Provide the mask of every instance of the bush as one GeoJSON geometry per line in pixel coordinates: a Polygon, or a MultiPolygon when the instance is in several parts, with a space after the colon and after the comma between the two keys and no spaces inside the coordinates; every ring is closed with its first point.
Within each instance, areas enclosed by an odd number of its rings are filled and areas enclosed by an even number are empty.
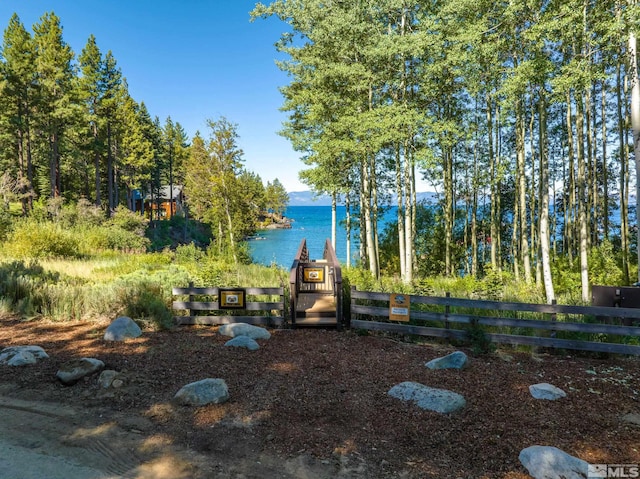
{"type": "Polygon", "coordinates": [[[141,237],[144,235],[148,222],[146,218],[138,213],[134,212],[123,206],[118,206],[112,217],[107,222],[108,225],[118,227],[123,230],[132,233],[141,237]]]}
{"type": "Polygon", "coordinates": [[[110,227],[93,227],[87,230],[76,230],[78,236],[83,238],[85,244],[85,248],[88,252],[109,250],[128,252],[134,251],[138,252],[145,251],[149,244],[149,240],[134,231],[130,231],[117,226],[110,227]]]}
{"type": "Polygon", "coordinates": [[[135,320],[140,320],[151,323],[157,329],[169,329],[173,324],[173,320],[172,311],[168,308],[163,299],[162,288],[158,285],[147,283],[141,283],[130,289],[125,290],[122,300],[125,314],[135,320]]]}
{"type": "Polygon", "coordinates": [[[78,258],[82,256],[78,240],[70,231],[63,228],[59,225],[48,222],[41,222],[30,220],[22,220],[16,224],[15,228],[7,235],[7,239],[4,245],[4,250],[6,254],[15,258],[78,258]]]}

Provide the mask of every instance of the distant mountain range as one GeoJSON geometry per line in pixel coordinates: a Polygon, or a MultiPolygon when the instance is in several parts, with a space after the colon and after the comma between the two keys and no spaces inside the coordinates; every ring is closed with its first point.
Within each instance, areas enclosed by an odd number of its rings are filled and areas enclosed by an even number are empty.
{"type": "MultiPolygon", "coordinates": [[[[327,195],[321,195],[319,196],[310,191],[298,191],[296,192],[289,192],[289,206],[331,206],[331,197],[327,195]]],[[[423,201],[434,202],[438,199],[436,193],[432,192],[417,192],[417,198],[418,202],[423,201]]]]}

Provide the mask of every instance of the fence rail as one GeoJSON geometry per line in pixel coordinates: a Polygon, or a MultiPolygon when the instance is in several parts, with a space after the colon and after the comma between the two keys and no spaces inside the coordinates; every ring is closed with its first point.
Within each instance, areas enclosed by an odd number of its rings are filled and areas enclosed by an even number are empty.
{"type": "Polygon", "coordinates": [[[636,355],[640,355],[640,345],[622,343],[628,341],[640,343],[640,327],[633,326],[609,324],[615,318],[623,318],[628,321],[640,323],[640,309],[624,308],[503,302],[445,297],[411,296],[410,324],[389,322],[389,307],[362,303],[389,302],[390,294],[358,291],[354,286],[351,291],[351,328],[392,332],[450,339],[464,340],[468,338],[468,328],[482,326],[486,329],[493,328],[511,328],[519,330],[514,334],[487,330],[484,334],[494,343],[534,346],[636,355]],[[621,338],[619,342],[607,342],[590,340],[557,338],[558,333],[579,333],[587,335],[613,335],[621,338]],[[548,319],[524,319],[516,317],[501,317],[500,312],[511,314],[524,314],[548,319]],[[609,323],[584,322],[595,318],[609,318],[609,323]],[[520,334],[522,329],[533,330],[537,335],[520,334]],[[440,311],[423,310],[425,306],[440,307],[440,311]],[[581,316],[582,322],[573,320],[573,316],[581,316]],[[421,325],[425,322],[436,322],[436,325],[421,325]],[[489,315],[492,310],[496,316],[489,315]]]}
{"type": "Polygon", "coordinates": [[[233,309],[221,307],[219,298],[220,290],[226,290],[230,288],[210,287],[191,287],[172,287],[172,295],[177,296],[189,295],[189,300],[174,300],[172,306],[174,310],[186,311],[186,315],[173,316],[177,325],[214,325],[241,322],[257,325],[280,326],[285,323],[285,309],[284,288],[280,287],[263,288],[259,287],[237,288],[231,289],[241,289],[247,296],[243,309],[233,309]],[[280,298],[276,301],[268,300],[259,301],[258,297],[276,297],[280,298]],[[215,314],[203,315],[193,313],[209,311],[215,314]],[[249,315],[245,312],[261,312],[261,315],[249,315]],[[205,295],[206,299],[199,298],[205,295]]]}

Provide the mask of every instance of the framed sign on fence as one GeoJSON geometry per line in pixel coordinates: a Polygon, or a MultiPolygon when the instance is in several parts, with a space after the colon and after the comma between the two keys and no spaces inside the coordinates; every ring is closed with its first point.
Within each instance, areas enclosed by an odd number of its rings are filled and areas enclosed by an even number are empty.
{"type": "Polygon", "coordinates": [[[220,288],[219,291],[219,309],[246,309],[246,293],[245,289],[236,289],[238,288],[230,289],[224,289],[220,288]]]}

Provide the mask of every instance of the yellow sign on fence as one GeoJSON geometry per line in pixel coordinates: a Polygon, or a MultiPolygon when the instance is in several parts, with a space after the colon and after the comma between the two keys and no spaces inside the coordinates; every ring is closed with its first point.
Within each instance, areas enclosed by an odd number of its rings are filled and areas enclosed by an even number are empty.
{"type": "Polygon", "coordinates": [[[408,322],[410,318],[410,295],[402,294],[391,294],[389,304],[389,319],[392,321],[399,321],[408,322]]]}

